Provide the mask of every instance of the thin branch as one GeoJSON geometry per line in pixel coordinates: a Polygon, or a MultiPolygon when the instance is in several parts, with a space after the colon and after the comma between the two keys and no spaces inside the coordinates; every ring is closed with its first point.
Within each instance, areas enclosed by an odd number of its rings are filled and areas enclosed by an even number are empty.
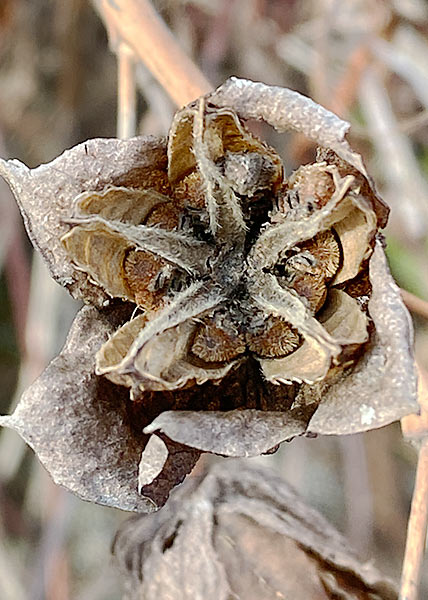
{"type": "Polygon", "coordinates": [[[121,42],[118,47],[117,51],[118,69],[118,94],[117,137],[121,139],[126,139],[135,135],[136,131],[136,83],[134,54],[133,50],[125,43],[121,42]]]}
{"type": "Polygon", "coordinates": [[[427,126],[428,124],[428,110],[424,110],[406,119],[402,120],[399,124],[400,131],[408,135],[412,134],[427,126]]]}
{"type": "Polygon", "coordinates": [[[420,443],[418,462],[410,515],[408,525],[406,546],[403,564],[400,596],[400,600],[418,600],[418,590],[425,549],[425,545],[428,517],[428,375],[424,369],[418,366],[419,376],[418,397],[421,408],[420,415],[411,415],[404,417],[401,421],[403,433],[406,438],[415,440],[420,443]]]}
{"type": "Polygon", "coordinates": [[[144,63],[178,106],[184,105],[209,91],[213,88],[200,71],[178,44],[169,30],[153,8],[149,0],[93,0],[96,7],[109,33],[111,43],[116,52],[120,43],[124,42],[134,51],[136,56],[144,63]]]}
{"type": "Polygon", "coordinates": [[[424,556],[425,545],[428,515],[428,439],[427,437],[420,448],[414,490],[408,526],[406,548],[403,563],[400,596],[400,600],[417,600],[418,596],[418,590],[424,556]]]}
{"type": "Polygon", "coordinates": [[[364,72],[370,60],[370,53],[369,48],[363,44],[356,47],[350,56],[347,63],[345,72],[343,76],[339,81],[336,87],[331,94],[331,99],[328,108],[345,119],[356,99],[361,79],[364,72]]]}
{"type": "Polygon", "coordinates": [[[413,313],[428,319],[428,302],[422,299],[408,291],[401,288],[401,294],[404,302],[408,309],[413,313]]]}

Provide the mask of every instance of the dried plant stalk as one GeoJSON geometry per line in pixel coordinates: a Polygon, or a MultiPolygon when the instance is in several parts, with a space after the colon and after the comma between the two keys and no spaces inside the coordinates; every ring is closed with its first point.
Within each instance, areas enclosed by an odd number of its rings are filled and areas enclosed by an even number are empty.
{"type": "Polygon", "coordinates": [[[134,52],[126,43],[121,42],[117,50],[118,70],[118,94],[117,137],[121,139],[126,139],[135,135],[136,131],[136,94],[135,65],[134,52]]]}
{"type": "Polygon", "coordinates": [[[417,296],[406,290],[402,289],[401,292],[402,297],[407,307],[411,312],[428,319],[428,302],[422,299],[417,296]]]}
{"type": "Polygon", "coordinates": [[[420,445],[416,477],[408,526],[405,555],[403,563],[400,596],[400,600],[417,600],[420,579],[425,550],[425,545],[428,517],[428,377],[425,371],[419,367],[419,401],[421,408],[420,415],[409,415],[401,420],[402,429],[405,437],[420,445]]]}
{"type": "Polygon", "coordinates": [[[184,105],[201,95],[210,91],[212,87],[196,66],[183,51],[158,15],[148,0],[123,0],[119,3],[102,0],[93,1],[108,30],[113,48],[118,43],[125,42],[133,49],[136,55],[148,68],[178,106],[184,105]]]}
{"type": "Polygon", "coordinates": [[[420,449],[410,516],[408,526],[406,549],[403,564],[400,596],[400,600],[417,600],[422,567],[424,556],[426,535],[428,519],[428,439],[425,439],[420,449]]]}

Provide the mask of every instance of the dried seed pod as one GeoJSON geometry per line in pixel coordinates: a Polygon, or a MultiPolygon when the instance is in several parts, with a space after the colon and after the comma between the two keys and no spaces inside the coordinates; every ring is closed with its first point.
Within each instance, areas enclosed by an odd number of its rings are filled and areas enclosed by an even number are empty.
{"type": "Polygon", "coordinates": [[[126,238],[118,236],[102,223],[91,223],[75,227],[62,238],[62,242],[77,268],[81,269],[88,274],[90,280],[101,286],[111,296],[133,301],[135,297],[125,277],[124,266],[126,258],[133,245],[126,238]]]}
{"type": "MultiPolygon", "coordinates": [[[[210,107],[206,107],[206,127],[204,133],[204,140],[211,160],[215,165],[219,161],[228,165],[223,168],[231,175],[233,181],[239,186],[249,185],[244,183],[250,170],[254,175],[254,170],[249,163],[254,162],[255,155],[259,155],[261,159],[259,164],[256,179],[262,189],[281,184],[283,171],[281,161],[274,151],[244,128],[234,112],[225,108],[220,110],[210,107]],[[232,172],[238,165],[245,180],[237,182],[232,172]],[[250,161],[241,157],[251,156],[250,161]]],[[[168,169],[169,179],[173,189],[186,177],[196,169],[197,162],[192,151],[193,145],[193,130],[195,114],[195,109],[191,106],[183,109],[176,114],[170,130],[168,148],[169,164],[168,169]]],[[[251,195],[255,192],[253,181],[251,195]]]]}
{"type": "Polygon", "coordinates": [[[129,600],[157,600],[161,598],[183,598],[183,589],[189,598],[209,600],[227,600],[231,598],[251,600],[293,599],[304,600],[398,600],[394,583],[380,573],[371,562],[362,563],[344,538],[319,513],[309,506],[280,478],[266,467],[258,468],[246,462],[229,460],[205,469],[199,477],[193,477],[172,495],[165,509],[154,514],[132,518],[122,524],[114,542],[113,552],[124,576],[129,600]]]}
{"type": "MultiPolygon", "coordinates": [[[[136,189],[108,186],[101,192],[84,192],[74,200],[73,217],[75,224],[62,238],[62,243],[76,266],[87,273],[95,283],[101,286],[110,296],[136,301],[133,280],[128,281],[125,264],[135,245],[126,234],[125,224],[138,225],[143,223],[155,208],[169,200],[155,190],[136,189]],[[113,230],[110,224],[116,224],[113,230]]],[[[150,273],[154,273],[155,258],[149,264],[150,273]]]]}
{"type": "Polygon", "coordinates": [[[56,480],[88,499],[134,510],[147,510],[164,502],[168,491],[189,471],[201,450],[229,456],[257,456],[304,432],[348,434],[381,426],[417,409],[415,377],[410,348],[411,332],[399,293],[391,281],[377,234],[378,225],[385,223],[386,213],[370,184],[360,156],[351,150],[345,138],[348,125],[309,99],[291,91],[235,79],[176,113],[166,146],[160,139],[92,140],[67,152],[51,164],[32,171],[17,163],[0,161],[0,166],[18,198],[32,240],[41,251],[53,275],[77,296],[103,310],[82,310],[62,352],[26,393],[13,416],[1,420],[18,431],[35,449],[56,480]],[[328,149],[321,160],[300,170],[285,183],[281,158],[246,129],[244,120],[259,117],[281,131],[292,128],[328,149]],[[111,297],[124,299],[107,309],[104,304],[111,297]],[[133,317],[136,302],[147,310],[133,317]],[[148,445],[146,433],[159,437],[148,445]],[[145,499],[138,495],[136,480],[145,499]]]}
{"type": "MultiPolygon", "coordinates": [[[[278,382],[304,381],[312,383],[325,378],[332,364],[331,356],[323,351],[309,337],[296,350],[284,358],[280,358],[276,360],[261,360],[261,366],[267,381],[278,382]]],[[[343,345],[363,344],[368,338],[368,321],[358,302],[340,290],[331,289],[324,309],[319,317],[326,332],[343,345]]]]}
{"type": "Polygon", "coordinates": [[[146,343],[144,347],[131,362],[128,357],[129,353],[135,345],[144,327],[150,325],[150,318],[146,315],[139,315],[119,329],[101,348],[97,355],[97,373],[107,376],[112,382],[132,388],[135,396],[148,390],[163,391],[179,389],[190,385],[201,384],[209,380],[215,380],[222,379],[236,364],[233,360],[221,365],[197,365],[188,361],[188,349],[194,337],[196,325],[189,322],[183,323],[176,327],[167,329],[146,343]]]}

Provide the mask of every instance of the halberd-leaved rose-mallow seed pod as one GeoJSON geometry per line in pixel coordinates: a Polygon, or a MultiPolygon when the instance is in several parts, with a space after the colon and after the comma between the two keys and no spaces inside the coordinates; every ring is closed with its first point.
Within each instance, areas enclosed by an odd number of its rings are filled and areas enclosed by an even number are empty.
{"type": "Polygon", "coordinates": [[[232,78],[217,90],[176,112],[167,141],[150,137],[127,140],[91,140],[67,151],[49,164],[30,170],[17,161],[1,161],[0,172],[14,191],[30,237],[43,256],[54,278],[87,304],[77,316],[63,350],[23,396],[14,414],[1,421],[18,432],[31,445],[56,482],[86,499],[130,510],[148,511],[163,504],[172,488],[191,470],[202,451],[243,458],[273,451],[281,442],[306,434],[349,434],[382,426],[418,410],[410,319],[388,270],[379,229],[386,225],[388,210],[373,188],[360,156],[351,150],[345,138],[349,125],[306,97],[289,90],[232,78]],[[291,129],[304,134],[319,145],[317,160],[286,177],[280,156],[246,128],[247,119],[261,119],[280,131],[291,129]]]}

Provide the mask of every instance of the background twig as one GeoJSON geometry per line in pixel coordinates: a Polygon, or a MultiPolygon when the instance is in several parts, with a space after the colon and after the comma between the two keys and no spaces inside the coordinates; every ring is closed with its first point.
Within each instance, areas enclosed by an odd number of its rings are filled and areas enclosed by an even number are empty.
{"type": "Polygon", "coordinates": [[[410,515],[408,525],[406,546],[402,569],[400,600],[417,600],[424,556],[428,519],[428,378],[427,373],[419,367],[419,400],[421,407],[421,415],[410,415],[402,419],[402,428],[405,436],[415,441],[420,447],[410,515]]]}
{"type": "Polygon", "coordinates": [[[418,591],[425,549],[425,545],[428,517],[428,506],[427,502],[428,494],[428,438],[423,442],[419,452],[418,463],[410,516],[409,518],[406,548],[403,564],[400,596],[400,600],[417,600],[418,596],[418,591]]]}
{"type": "Polygon", "coordinates": [[[142,62],[146,64],[154,76],[161,84],[178,106],[185,105],[205,93],[209,92],[212,87],[192,61],[188,58],[148,0],[121,0],[117,2],[110,2],[106,0],[94,0],[95,5],[107,28],[113,48],[122,40],[128,44],[142,62]]]}
{"type": "Polygon", "coordinates": [[[401,294],[404,302],[409,310],[413,313],[428,319],[428,302],[422,299],[408,291],[401,288],[401,294]]]}
{"type": "Polygon", "coordinates": [[[135,68],[134,53],[125,42],[120,42],[117,50],[118,72],[118,105],[117,128],[117,137],[123,139],[129,138],[135,135],[136,131],[136,87],[135,68]]]}

